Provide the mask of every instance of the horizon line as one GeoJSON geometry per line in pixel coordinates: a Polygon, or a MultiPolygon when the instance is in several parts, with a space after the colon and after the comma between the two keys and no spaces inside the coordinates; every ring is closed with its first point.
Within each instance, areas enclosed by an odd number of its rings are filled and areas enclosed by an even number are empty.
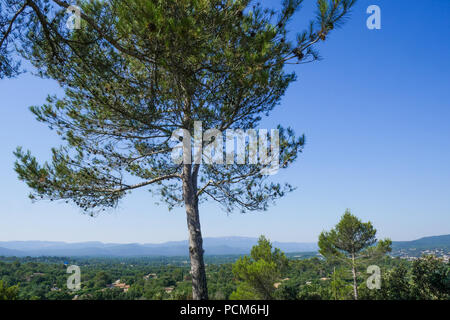
{"type": "MultiPolygon", "coordinates": [[[[53,240],[0,240],[0,243],[5,242],[42,242],[57,243],[74,244],[94,242],[104,244],[119,244],[117,245],[135,244],[140,245],[153,244],[155,245],[168,243],[188,241],[188,238],[183,240],[174,240],[158,242],[106,242],[98,240],[73,241],[53,240]]],[[[258,237],[240,236],[219,236],[215,237],[204,237],[203,240],[208,239],[235,238],[258,239],[258,237]]],[[[419,240],[425,238],[445,236],[450,236],[450,232],[449,234],[432,235],[420,237],[410,240],[391,240],[394,242],[403,242],[414,241],[419,240]]],[[[313,244],[317,244],[317,242],[307,241],[281,241],[269,239],[272,243],[276,242],[281,243],[292,243],[313,244]]]]}

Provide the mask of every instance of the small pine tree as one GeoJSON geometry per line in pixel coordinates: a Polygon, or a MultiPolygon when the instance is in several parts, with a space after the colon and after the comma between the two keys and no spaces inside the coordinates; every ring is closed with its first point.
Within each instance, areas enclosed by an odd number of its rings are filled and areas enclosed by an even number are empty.
{"type": "Polygon", "coordinates": [[[278,248],[272,249],[272,245],[269,240],[262,236],[258,240],[258,245],[253,246],[250,256],[241,257],[233,266],[233,274],[238,281],[238,286],[236,291],[232,293],[230,299],[235,300],[257,299],[270,300],[275,298],[274,294],[276,289],[275,284],[280,278],[283,271],[286,267],[288,262],[284,253],[278,248]]]}
{"type": "Polygon", "coordinates": [[[319,237],[319,252],[326,258],[330,260],[338,260],[350,266],[351,268],[353,280],[353,291],[354,299],[358,300],[357,269],[358,263],[379,257],[390,251],[391,251],[391,240],[388,239],[377,241],[376,236],[376,231],[370,222],[364,223],[355,216],[347,209],[336,227],[327,232],[322,232],[319,237]],[[373,246],[376,242],[377,246],[373,246]]]}

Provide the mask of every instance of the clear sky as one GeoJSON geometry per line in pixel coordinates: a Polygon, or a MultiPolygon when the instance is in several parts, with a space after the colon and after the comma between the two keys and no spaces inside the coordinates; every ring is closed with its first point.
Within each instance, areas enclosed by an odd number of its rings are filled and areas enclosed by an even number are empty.
{"type": "MultiPolygon", "coordinates": [[[[289,89],[281,104],[263,125],[270,129],[277,123],[292,126],[298,133],[306,133],[307,143],[303,154],[291,168],[277,175],[277,179],[293,183],[299,188],[265,212],[226,215],[213,202],[201,206],[202,231],[205,237],[230,236],[257,236],[263,233],[272,240],[314,242],[321,231],[332,227],[347,208],[364,220],[371,220],[379,231],[378,235],[396,240],[410,240],[424,236],[450,234],[450,0],[359,0],[348,23],[340,30],[336,30],[320,48],[324,61],[294,67],[299,79],[289,89]],[[373,3],[381,7],[382,30],[368,30],[366,26],[366,8],[373,3]]],[[[61,93],[56,83],[35,77],[28,73],[15,79],[0,80],[0,241],[15,240],[35,240],[127,242],[160,242],[187,239],[186,217],[183,208],[168,212],[165,206],[156,206],[148,191],[140,190],[124,199],[117,210],[94,218],[84,215],[74,206],[61,203],[40,202],[32,204],[28,197],[28,187],[18,180],[13,168],[13,150],[20,145],[31,150],[41,160],[48,159],[51,147],[60,144],[55,133],[36,121],[28,110],[29,106],[42,104],[47,94],[61,93]]],[[[314,0],[305,0],[304,10],[295,16],[291,31],[300,30],[312,13],[310,6],[314,0]]]]}

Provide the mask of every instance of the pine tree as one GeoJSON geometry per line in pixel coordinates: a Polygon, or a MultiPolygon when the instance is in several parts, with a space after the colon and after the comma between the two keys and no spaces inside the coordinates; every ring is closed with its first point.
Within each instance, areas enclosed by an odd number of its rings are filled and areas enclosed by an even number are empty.
{"type": "Polygon", "coordinates": [[[275,283],[280,280],[281,275],[283,271],[287,266],[288,261],[284,253],[278,248],[273,249],[270,241],[263,236],[258,239],[258,245],[253,246],[250,255],[242,257],[233,265],[233,273],[235,277],[239,282],[237,289],[230,297],[233,300],[243,300],[256,299],[271,300],[275,298],[275,283]]]}
{"type": "MultiPolygon", "coordinates": [[[[32,190],[30,197],[34,200],[41,199],[71,201],[92,215],[108,208],[114,208],[127,193],[135,189],[148,187],[172,208],[179,205],[186,208],[194,299],[208,299],[198,204],[209,199],[219,202],[228,212],[237,208],[243,211],[266,209],[269,204],[294,189],[291,185],[278,183],[264,173],[267,164],[201,164],[197,161],[174,162],[172,158],[174,131],[183,133],[183,144],[189,142],[188,133],[193,137],[196,124],[201,123],[203,130],[245,130],[257,128],[263,115],[268,115],[279,102],[295,75],[284,71],[286,63],[301,64],[319,59],[315,46],[346,18],[355,0],[318,0],[318,13],[307,31],[299,33],[294,42],[287,39],[288,22],[299,8],[302,0],[284,0],[280,10],[269,9],[247,0],[206,0],[154,1],[138,0],[80,1],[82,23],[80,29],[70,30],[66,25],[68,3],[60,0],[2,0],[3,5],[10,9],[1,12],[1,76],[12,76],[16,70],[10,50],[13,38],[19,53],[33,64],[42,76],[57,80],[65,92],[64,98],[50,97],[45,105],[30,108],[40,122],[45,123],[66,141],[65,145],[52,149],[52,160],[41,165],[29,151],[17,148],[15,169],[20,177],[32,190]],[[15,32],[8,32],[10,24],[15,32]]],[[[296,137],[292,130],[279,127],[279,168],[286,168],[296,159],[304,144],[304,136],[296,137]]],[[[213,139],[205,140],[203,146],[209,145],[213,139]]]]}
{"type": "Polygon", "coordinates": [[[354,299],[358,300],[357,267],[358,263],[379,257],[391,251],[391,240],[387,239],[381,240],[377,242],[376,235],[376,231],[371,222],[364,223],[355,216],[347,209],[336,227],[327,232],[325,231],[320,234],[318,243],[319,247],[319,252],[326,258],[332,261],[337,260],[351,266],[353,282],[353,289],[354,299]]]}

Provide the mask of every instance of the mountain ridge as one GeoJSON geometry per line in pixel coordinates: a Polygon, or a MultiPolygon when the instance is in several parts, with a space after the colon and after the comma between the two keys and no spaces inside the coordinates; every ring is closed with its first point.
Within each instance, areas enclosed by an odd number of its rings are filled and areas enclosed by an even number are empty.
{"type": "MultiPolygon", "coordinates": [[[[117,243],[105,243],[97,241],[79,242],[70,243],[59,241],[0,241],[0,256],[101,256],[120,257],[143,256],[184,256],[188,255],[188,240],[182,240],[180,241],[172,241],[161,243],[129,243],[125,244],[117,243]]],[[[258,239],[251,237],[244,237],[233,236],[229,237],[210,237],[204,238],[205,255],[219,255],[248,254],[252,246],[256,244],[258,239]]],[[[407,249],[409,248],[426,249],[431,248],[450,249],[450,235],[445,235],[424,237],[410,241],[393,241],[393,250],[407,249]]],[[[273,246],[279,248],[286,253],[301,252],[316,252],[318,248],[316,243],[304,242],[282,242],[274,241],[273,246]]]]}

